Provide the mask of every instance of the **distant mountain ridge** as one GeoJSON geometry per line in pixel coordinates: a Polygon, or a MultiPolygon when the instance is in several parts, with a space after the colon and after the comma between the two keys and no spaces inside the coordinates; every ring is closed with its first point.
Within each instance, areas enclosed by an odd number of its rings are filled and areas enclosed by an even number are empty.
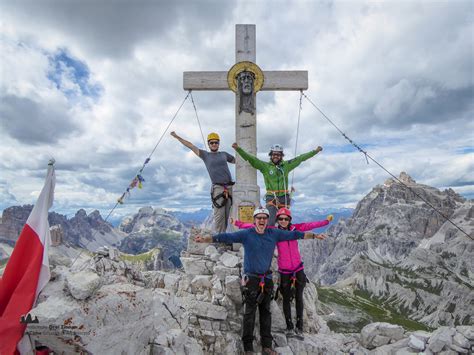
{"type": "MultiPolygon", "coordinates": [[[[303,258],[308,275],[322,284],[339,290],[341,301],[357,298],[358,302],[374,302],[388,312],[395,311],[430,327],[445,325],[473,324],[472,307],[474,300],[474,241],[453,226],[412,192],[416,192],[473,237],[474,232],[474,200],[467,200],[450,189],[443,191],[416,182],[403,172],[398,178],[413,190],[408,189],[392,179],[374,187],[358,204],[352,216],[327,229],[330,238],[320,243],[308,243],[302,248],[303,258]]],[[[345,313],[345,317],[336,317],[338,323],[349,319],[347,304],[336,304],[332,303],[333,311],[345,313]]],[[[327,299],[335,300],[337,295],[333,295],[327,299]]]]}
{"type": "MultiPolygon", "coordinates": [[[[84,248],[93,251],[97,250],[98,247],[106,245],[110,246],[118,244],[126,236],[108,223],[103,220],[98,210],[93,211],[88,215],[84,209],[81,209],[76,212],[75,216],[69,219],[64,215],[54,212],[49,212],[48,217],[50,226],[59,225],[62,227],[64,241],[70,245],[84,248]]],[[[0,224],[0,237],[7,240],[16,241],[34,205],[24,205],[22,206],[13,206],[4,210],[0,224]]]]}
{"type": "Polygon", "coordinates": [[[131,254],[137,254],[146,252],[154,248],[159,248],[163,251],[160,256],[165,263],[171,257],[180,255],[180,253],[185,247],[189,232],[188,228],[169,212],[160,208],[153,209],[150,205],[139,209],[138,213],[125,217],[119,226],[119,230],[127,235],[121,242],[118,248],[123,252],[131,254]]]}

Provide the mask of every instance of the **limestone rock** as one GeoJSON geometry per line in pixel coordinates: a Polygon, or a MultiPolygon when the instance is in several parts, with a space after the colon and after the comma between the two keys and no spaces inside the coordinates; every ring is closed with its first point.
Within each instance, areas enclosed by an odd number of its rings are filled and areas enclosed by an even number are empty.
{"type": "Polygon", "coordinates": [[[225,281],[225,295],[231,299],[234,303],[241,304],[242,302],[242,297],[240,287],[240,278],[237,276],[226,276],[225,281]]]}
{"type": "Polygon", "coordinates": [[[236,267],[239,262],[239,258],[236,256],[232,254],[226,252],[220,257],[220,261],[224,264],[224,266],[232,268],[236,267]]]}
{"type": "Polygon", "coordinates": [[[211,261],[204,260],[197,257],[180,257],[185,273],[191,275],[211,275],[213,269],[214,263],[211,261]]]}
{"type": "Polygon", "coordinates": [[[453,345],[466,349],[469,349],[470,345],[470,343],[468,339],[463,335],[462,334],[457,332],[453,337],[453,345]]]}
{"type": "Polygon", "coordinates": [[[191,284],[191,289],[194,294],[201,293],[206,290],[210,290],[212,288],[211,277],[212,276],[202,275],[197,275],[192,279],[191,284]]]}
{"type": "Polygon", "coordinates": [[[380,322],[368,324],[364,327],[361,332],[361,343],[365,348],[369,349],[373,349],[380,346],[390,343],[392,341],[397,341],[403,338],[404,331],[401,326],[380,322]]]}
{"type": "Polygon", "coordinates": [[[89,271],[82,271],[77,273],[68,275],[66,282],[67,287],[72,297],[78,300],[84,300],[90,297],[96,290],[99,286],[101,281],[100,277],[96,273],[89,271]]]}
{"type": "Polygon", "coordinates": [[[425,342],[417,337],[413,335],[410,335],[409,337],[409,341],[408,346],[412,349],[418,351],[423,351],[425,348],[425,342]]]}
{"type": "Polygon", "coordinates": [[[208,245],[205,250],[204,255],[209,256],[210,256],[217,253],[217,248],[213,245],[208,245]]]}
{"type": "Polygon", "coordinates": [[[217,265],[213,268],[213,272],[221,281],[225,281],[225,278],[228,276],[233,276],[231,275],[238,276],[238,269],[234,268],[229,268],[221,265],[217,265]]]}
{"type": "Polygon", "coordinates": [[[228,312],[225,308],[221,306],[215,305],[205,302],[198,301],[190,297],[184,297],[176,300],[180,306],[184,308],[192,314],[196,315],[198,317],[202,317],[210,319],[221,320],[226,320],[228,312]]]}
{"type": "Polygon", "coordinates": [[[434,331],[429,341],[428,345],[428,349],[435,353],[441,352],[444,348],[445,351],[449,349],[453,341],[453,337],[456,332],[454,328],[445,327],[441,327],[434,331]]]}

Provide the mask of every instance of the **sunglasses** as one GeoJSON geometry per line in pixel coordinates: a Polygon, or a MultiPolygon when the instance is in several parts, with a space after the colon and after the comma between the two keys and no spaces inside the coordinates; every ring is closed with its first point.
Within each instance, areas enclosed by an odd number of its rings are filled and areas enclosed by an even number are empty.
{"type": "Polygon", "coordinates": [[[279,217],[278,220],[279,221],[290,221],[290,218],[286,218],[282,217],[284,218],[279,217]]]}
{"type": "Polygon", "coordinates": [[[266,216],[259,216],[261,217],[258,216],[256,217],[255,218],[259,220],[265,220],[269,218],[266,216]]]}
{"type": "Polygon", "coordinates": [[[218,145],[219,143],[219,141],[209,141],[208,144],[211,145],[218,145]]]}

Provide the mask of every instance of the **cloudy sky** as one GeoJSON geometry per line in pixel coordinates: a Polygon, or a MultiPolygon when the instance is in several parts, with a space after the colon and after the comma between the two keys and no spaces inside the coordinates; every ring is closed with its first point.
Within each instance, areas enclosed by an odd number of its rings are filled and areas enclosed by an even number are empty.
{"type": "MultiPolygon", "coordinates": [[[[151,152],[186,96],[182,86],[182,71],[215,70],[227,71],[235,62],[235,24],[249,23],[257,25],[257,64],[264,70],[309,70],[309,89],[305,94],[350,137],[395,175],[404,170],[418,182],[442,189],[451,188],[469,198],[474,198],[474,143],[473,6],[471,1],[196,1],[97,1],[47,0],[11,1],[1,0],[0,68],[0,211],[11,205],[34,203],[42,186],[48,160],[52,155],[56,159],[57,181],[54,211],[70,214],[81,208],[91,211],[98,208],[106,216],[151,152]]],[[[303,100],[298,154],[322,145],[324,152],[297,168],[294,179],[296,207],[353,207],[374,185],[385,182],[387,174],[348,144],[308,101],[303,100]]],[[[166,133],[143,172],[144,189],[133,189],[125,204],[116,210],[115,214],[125,214],[146,205],[177,209],[209,207],[209,180],[203,162],[166,133]]],[[[299,101],[299,92],[259,92],[257,137],[259,156],[265,160],[271,143],[284,144],[288,158],[294,155],[299,101]]],[[[232,153],[231,145],[234,140],[234,94],[230,92],[194,92],[193,96],[204,132],[217,131],[222,137],[222,149],[232,153]]],[[[201,147],[203,143],[191,101],[187,99],[170,128],[201,147]]]]}

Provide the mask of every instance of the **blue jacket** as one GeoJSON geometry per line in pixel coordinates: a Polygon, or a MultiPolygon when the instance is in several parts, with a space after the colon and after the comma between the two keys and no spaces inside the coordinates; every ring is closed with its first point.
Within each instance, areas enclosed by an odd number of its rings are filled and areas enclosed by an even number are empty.
{"type": "Polygon", "coordinates": [[[226,243],[242,243],[245,251],[244,258],[244,272],[247,274],[255,274],[262,275],[270,269],[273,255],[276,244],[281,241],[301,239],[304,237],[304,233],[299,231],[287,231],[276,229],[265,228],[264,234],[258,234],[254,228],[251,228],[232,233],[221,233],[213,236],[213,242],[226,243]]]}

